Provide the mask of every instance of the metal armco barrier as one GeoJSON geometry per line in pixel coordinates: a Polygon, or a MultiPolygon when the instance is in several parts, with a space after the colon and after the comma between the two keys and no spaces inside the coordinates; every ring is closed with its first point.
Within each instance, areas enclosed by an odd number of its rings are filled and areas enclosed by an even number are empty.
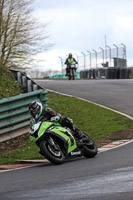
{"type": "Polygon", "coordinates": [[[18,83],[22,84],[24,87],[26,92],[30,92],[40,89],[44,89],[42,87],[38,85],[29,77],[28,77],[26,73],[19,71],[15,69],[10,69],[13,73],[18,83]]]}
{"type": "Polygon", "coordinates": [[[46,93],[47,95],[47,91],[45,91],[42,89],[41,89],[33,92],[21,94],[13,97],[7,98],[0,100],[0,142],[8,140],[16,137],[26,133],[29,131],[29,124],[31,116],[30,117],[29,111],[29,107],[28,109],[29,103],[30,103],[35,100],[40,100],[45,108],[47,105],[46,103],[47,99],[45,96],[46,93]]]}

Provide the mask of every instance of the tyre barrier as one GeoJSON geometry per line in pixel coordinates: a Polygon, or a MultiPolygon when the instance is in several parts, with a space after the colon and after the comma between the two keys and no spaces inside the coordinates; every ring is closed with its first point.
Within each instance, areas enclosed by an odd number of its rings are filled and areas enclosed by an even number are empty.
{"type": "Polygon", "coordinates": [[[123,68],[111,67],[106,68],[108,67],[105,68],[93,69],[88,70],[80,71],[80,77],[83,79],[133,79],[133,67],[127,68],[128,67],[123,68]]]}

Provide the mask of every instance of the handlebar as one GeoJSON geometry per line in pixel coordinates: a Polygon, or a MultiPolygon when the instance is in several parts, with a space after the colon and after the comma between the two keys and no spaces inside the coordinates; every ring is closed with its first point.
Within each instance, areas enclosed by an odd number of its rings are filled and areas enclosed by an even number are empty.
{"type": "Polygon", "coordinates": [[[76,63],[71,63],[67,64],[68,67],[72,68],[76,68],[76,63]]]}

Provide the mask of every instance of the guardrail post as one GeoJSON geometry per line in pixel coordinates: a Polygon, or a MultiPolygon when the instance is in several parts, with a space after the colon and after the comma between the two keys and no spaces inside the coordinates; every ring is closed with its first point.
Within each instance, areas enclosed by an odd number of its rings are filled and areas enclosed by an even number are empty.
{"type": "Polygon", "coordinates": [[[33,84],[33,91],[38,90],[38,88],[37,84],[33,84]]]}
{"type": "Polygon", "coordinates": [[[30,92],[35,91],[39,89],[43,89],[44,88],[35,83],[36,82],[29,77],[27,75],[25,72],[21,72],[15,69],[11,69],[11,70],[14,74],[15,77],[17,81],[18,82],[24,86],[26,90],[26,92],[30,92]]]}
{"type": "Polygon", "coordinates": [[[22,84],[26,89],[27,83],[26,84],[27,80],[26,82],[27,78],[26,76],[22,76],[22,84]]]}
{"type": "Polygon", "coordinates": [[[22,76],[21,72],[17,72],[17,80],[21,85],[22,81],[22,76]]]}
{"type": "Polygon", "coordinates": [[[27,91],[30,92],[32,91],[32,84],[31,80],[28,80],[27,83],[27,91]]]}

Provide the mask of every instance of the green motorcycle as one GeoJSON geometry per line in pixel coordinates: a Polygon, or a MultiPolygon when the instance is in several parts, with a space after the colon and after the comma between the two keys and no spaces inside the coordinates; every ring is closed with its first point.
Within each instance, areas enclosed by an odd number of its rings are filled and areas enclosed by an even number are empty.
{"type": "Polygon", "coordinates": [[[48,121],[43,121],[38,122],[32,121],[32,123],[30,131],[30,140],[35,142],[40,149],[41,154],[45,156],[51,163],[56,164],[60,164],[64,162],[65,158],[78,156],[83,156],[87,158],[91,158],[96,156],[97,152],[97,147],[94,141],[88,135],[84,133],[83,138],[84,139],[80,140],[74,136],[73,137],[73,132],[69,129],[65,127],[62,127],[59,123],[48,121]]]}

